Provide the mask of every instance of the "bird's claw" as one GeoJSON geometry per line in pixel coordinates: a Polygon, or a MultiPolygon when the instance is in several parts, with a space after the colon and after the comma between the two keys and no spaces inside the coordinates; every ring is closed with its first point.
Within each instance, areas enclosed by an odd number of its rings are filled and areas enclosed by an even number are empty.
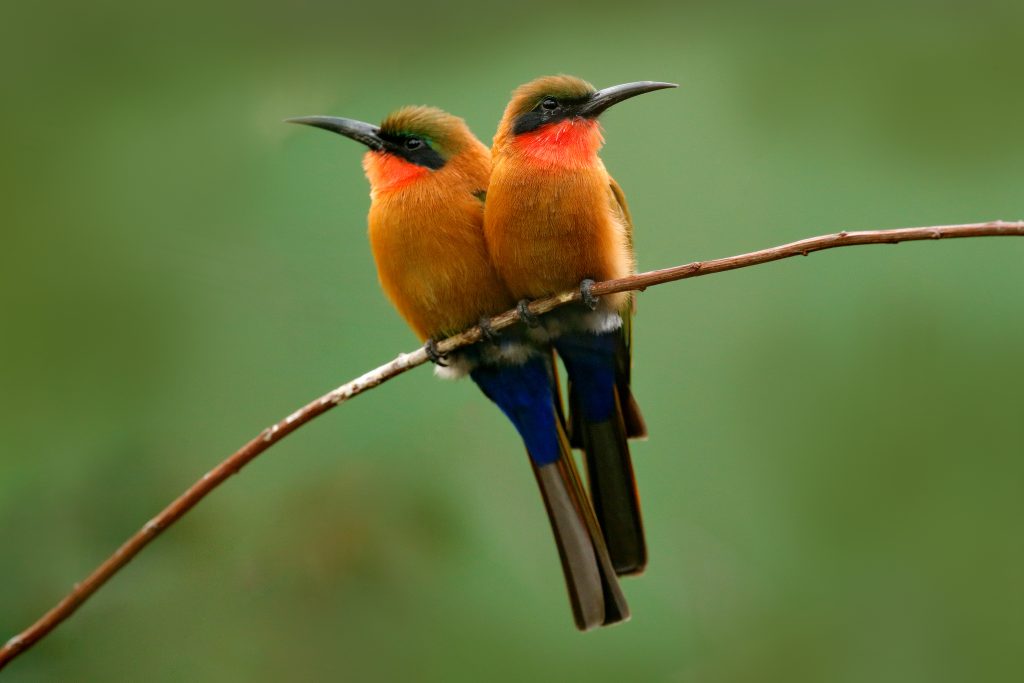
{"type": "Polygon", "coordinates": [[[442,355],[437,348],[437,341],[431,337],[424,345],[425,352],[429,360],[435,364],[442,367],[447,367],[448,365],[445,361],[446,355],[442,355]]]}
{"type": "Polygon", "coordinates": [[[478,327],[480,328],[483,340],[489,342],[493,341],[501,334],[495,330],[491,324],[489,318],[483,315],[478,322],[478,327]]]}
{"type": "Polygon", "coordinates": [[[538,316],[529,310],[528,306],[529,302],[527,299],[522,299],[517,304],[516,310],[520,320],[529,327],[534,328],[540,325],[540,320],[538,316]]]}
{"type": "Polygon", "coordinates": [[[579,289],[581,295],[582,301],[589,309],[594,310],[597,308],[599,299],[592,294],[591,290],[595,283],[593,279],[588,278],[581,281],[579,289]]]}

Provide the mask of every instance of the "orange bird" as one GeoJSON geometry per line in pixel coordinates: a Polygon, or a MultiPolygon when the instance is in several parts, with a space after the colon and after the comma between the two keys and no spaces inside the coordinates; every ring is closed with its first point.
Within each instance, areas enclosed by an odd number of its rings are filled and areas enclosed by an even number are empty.
{"type": "MultiPolygon", "coordinates": [[[[634,272],[631,217],[622,192],[597,154],[604,141],[597,117],[610,106],[636,95],[677,86],[665,82],[635,82],[598,90],[585,81],[571,76],[541,77],[516,89],[501,121],[492,146],[493,167],[487,195],[485,234],[492,261],[514,298],[538,298],[579,286],[586,305],[561,309],[543,318],[544,329],[568,369],[570,417],[573,443],[585,450],[591,497],[617,574],[637,574],[646,567],[647,553],[627,438],[646,436],[646,428],[630,391],[631,300],[629,294],[614,294],[597,301],[589,291],[594,281],[625,277],[634,272]]],[[[529,315],[521,300],[519,312],[530,324],[529,315]]]]}
{"type": "Polygon", "coordinates": [[[593,510],[581,486],[562,419],[550,347],[525,342],[523,335],[510,332],[455,354],[445,362],[438,356],[433,342],[512,307],[515,302],[488,258],[483,230],[484,199],[490,171],[490,153],[459,118],[434,108],[406,107],[388,116],[379,126],[344,118],[316,116],[289,120],[342,134],[369,147],[362,163],[371,186],[369,237],[381,284],[392,303],[421,340],[427,340],[427,352],[438,365],[439,375],[468,374],[511,420],[524,440],[554,533],[577,626],[583,630],[628,618],[628,610],[593,510]]]}

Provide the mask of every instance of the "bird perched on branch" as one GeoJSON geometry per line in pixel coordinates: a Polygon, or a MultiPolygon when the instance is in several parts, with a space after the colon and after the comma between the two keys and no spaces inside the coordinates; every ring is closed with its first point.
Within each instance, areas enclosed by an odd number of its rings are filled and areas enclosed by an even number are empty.
{"type": "Polygon", "coordinates": [[[381,285],[394,306],[427,347],[441,374],[469,374],[488,397],[509,417],[524,440],[547,510],[559,552],[576,624],[583,630],[629,618],[627,609],[596,518],[579,480],[561,414],[561,406],[550,346],[526,342],[523,336],[510,331],[444,359],[438,357],[434,340],[454,334],[489,316],[511,308],[514,301],[489,260],[483,233],[484,199],[490,171],[490,152],[470,131],[462,119],[431,107],[407,107],[390,114],[379,126],[344,118],[313,116],[289,120],[342,134],[369,147],[362,163],[371,186],[369,237],[381,285]]]}
{"type": "Polygon", "coordinates": [[[566,366],[569,379],[570,422],[573,444],[584,448],[591,496],[615,569],[620,575],[640,573],[646,565],[647,553],[627,438],[646,436],[646,428],[630,390],[631,301],[629,294],[615,294],[596,301],[589,290],[595,281],[625,277],[634,272],[632,222],[623,193],[597,154],[604,141],[597,118],[612,105],[637,95],[676,86],[659,82],[635,82],[598,90],[585,81],[571,76],[541,77],[516,89],[495,134],[485,216],[485,236],[492,260],[512,295],[520,299],[520,314],[529,320],[524,300],[546,296],[579,286],[585,305],[564,308],[543,318],[543,327],[566,366]]]}

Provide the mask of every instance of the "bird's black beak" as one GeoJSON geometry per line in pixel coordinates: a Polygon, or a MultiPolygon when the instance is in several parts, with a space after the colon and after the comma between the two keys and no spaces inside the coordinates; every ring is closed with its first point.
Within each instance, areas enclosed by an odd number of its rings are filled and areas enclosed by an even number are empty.
{"type": "Polygon", "coordinates": [[[664,82],[641,81],[618,85],[603,89],[596,92],[577,109],[577,115],[589,118],[596,118],[611,106],[638,95],[662,89],[679,87],[675,84],[664,82]]]}
{"type": "Polygon", "coordinates": [[[338,133],[363,144],[375,151],[384,150],[385,142],[380,136],[380,130],[378,126],[352,119],[327,116],[308,116],[288,119],[285,122],[307,125],[338,133]]]}

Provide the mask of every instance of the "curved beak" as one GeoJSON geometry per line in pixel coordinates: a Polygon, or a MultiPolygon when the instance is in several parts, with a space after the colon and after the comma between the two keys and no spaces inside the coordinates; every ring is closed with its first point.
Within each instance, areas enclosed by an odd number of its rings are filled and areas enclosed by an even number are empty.
{"type": "Polygon", "coordinates": [[[384,149],[385,143],[379,134],[380,130],[378,126],[352,119],[327,116],[308,116],[286,119],[286,122],[312,126],[340,134],[363,144],[372,150],[379,151],[384,149]]]}
{"type": "Polygon", "coordinates": [[[593,94],[590,99],[580,105],[577,111],[578,115],[590,118],[595,118],[612,106],[632,97],[657,90],[678,87],[676,84],[664,82],[641,81],[618,85],[600,90],[593,94]]]}

